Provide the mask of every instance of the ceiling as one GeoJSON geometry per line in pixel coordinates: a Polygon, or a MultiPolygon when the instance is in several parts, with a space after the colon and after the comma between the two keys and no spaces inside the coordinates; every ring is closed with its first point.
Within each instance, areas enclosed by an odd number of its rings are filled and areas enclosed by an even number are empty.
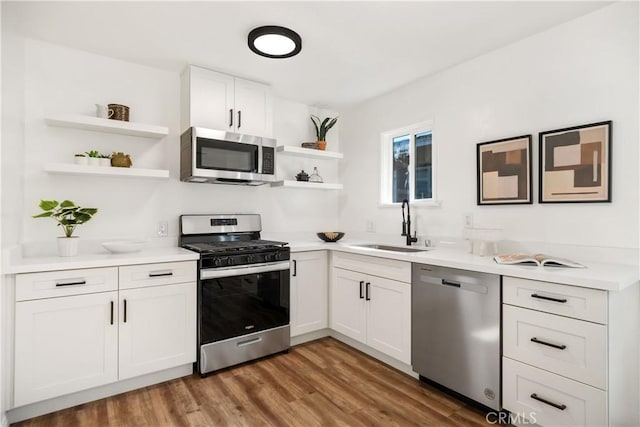
{"type": "Polygon", "coordinates": [[[25,36],[167,70],[180,71],[188,63],[271,84],[277,96],[320,107],[337,108],[357,103],[389,91],[418,79],[590,12],[611,3],[595,1],[450,1],[432,2],[361,1],[287,2],[204,1],[194,2],[175,1],[113,2],[10,2],[2,1],[2,31],[16,31],[25,36]],[[302,52],[294,58],[277,60],[256,56],[247,47],[247,33],[260,24],[288,26],[298,32],[303,40],[302,52]]]}

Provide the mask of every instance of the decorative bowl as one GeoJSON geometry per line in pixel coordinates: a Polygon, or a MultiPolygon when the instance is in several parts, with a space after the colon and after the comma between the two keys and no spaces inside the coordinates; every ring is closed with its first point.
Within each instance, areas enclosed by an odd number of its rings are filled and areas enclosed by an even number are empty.
{"type": "Polygon", "coordinates": [[[137,252],[143,249],[143,247],[149,242],[146,240],[124,240],[120,241],[116,241],[106,242],[102,243],[102,246],[112,253],[128,253],[137,252]]]}
{"type": "Polygon", "coordinates": [[[317,235],[320,239],[326,242],[336,242],[342,238],[345,234],[344,232],[318,232],[317,235]]]}

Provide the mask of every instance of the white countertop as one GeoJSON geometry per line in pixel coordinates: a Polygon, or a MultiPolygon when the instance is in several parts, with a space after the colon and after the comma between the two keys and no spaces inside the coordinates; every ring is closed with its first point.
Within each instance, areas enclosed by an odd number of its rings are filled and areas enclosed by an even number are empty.
{"type": "Polygon", "coordinates": [[[23,257],[14,253],[3,264],[3,274],[12,274],[64,270],[143,264],[197,260],[199,259],[199,254],[179,247],[155,247],[132,253],[113,254],[106,251],[98,253],[81,254],[73,257],[46,256],[42,257],[23,257]]]}
{"type": "MultiPolygon", "coordinates": [[[[366,242],[352,241],[333,243],[327,243],[315,240],[290,241],[292,253],[317,250],[331,250],[418,263],[489,273],[611,291],[617,291],[638,283],[640,272],[638,266],[621,264],[578,261],[586,265],[586,268],[550,267],[541,267],[525,265],[501,265],[496,263],[491,256],[482,257],[474,255],[459,247],[436,247],[427,251],[411,253],[392,252],[354,246],[366,242]]],[[[13,252],[4,263],[3,274],[11,274],[128,265],[195,260],[199,259],[199,254],[177,247],[170,246],[148,248],[136,253],[112,254],[105,251],[69,257],[45,256],[22,257],[13,252]]]]}
{"type": "Polygon", "coordinates": [[[430,250],[416,253],[404,253],[357,247],[362,242],[348,242],[326,243],[318,241],[290,242],[292,252],[300,252],[316,250],[331,250],[398,260],[502,275],[584,287],[609,291],[617,291],[638,283],[640,276],[640,271],[638,266],[608,263],[585,262],[581,261],[587,268],[551,267],[542,267],[527,265],[502,265],[495,262],[492,256],[483,257],[474,255],[458,247],[436,247],[430,250]]]}

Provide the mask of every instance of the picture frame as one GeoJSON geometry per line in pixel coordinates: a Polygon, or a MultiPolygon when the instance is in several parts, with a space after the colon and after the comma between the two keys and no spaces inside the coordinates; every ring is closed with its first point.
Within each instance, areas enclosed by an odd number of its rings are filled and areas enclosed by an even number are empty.
{"type": "Polygon", "coordinates": [[[539,136],[539,203],[580,203],[611,202],[611,174],[612,170],[611,157],[612,133],[612,120],[541,132],[539,136]]]}
{"type": "Polygon", "coordinates": [[[485,142],[477,144],[477,205],[533,204],[531,176],[532,164],[532,134],[485,142]]]}

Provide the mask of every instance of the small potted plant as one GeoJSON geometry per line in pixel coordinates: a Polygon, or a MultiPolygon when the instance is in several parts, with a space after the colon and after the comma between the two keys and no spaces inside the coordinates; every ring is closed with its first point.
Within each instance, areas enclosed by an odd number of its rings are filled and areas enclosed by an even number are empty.
{"type": "Polygon", "coordinates": [[[86,152],[86,154],[88,158],[88,164],[91,166],[98,166],[100,162],[99,161],[99,157],[100,153],[96,150],[92,150],[88,152],[86,152]]]}
{"type": "Polygon", "coordinates": [[[111,155],[109,154],[99,154],[99,165],[102,166],[110,167],[111,165],[111,155]]]}
{"type": "Polygon", "coordinates": [[[326,135],[329,130],[336,124],[338,117],[332,118],[328,117],[321,121],[317,116],[311,114],[311,121],[313,122],[316,132],[318,149],[325,150],[326,146],[326,135]]]}
{"type": "Polygon", "coordinates": [[[74,156],[74,163],[78,165],[87,165],[88,163],[88,159],[84,153],[76,153],[74,156]]]}
{"type": "Polygon", "coordinates": [[[59,256],[67,257],[77,255],[78,251],[78,237],[72,235],[76,227],[89,221],[97,213],[98,209],[94,208],[84,208],[67,199],[60,203],[55,200],[41,200],[39,206],[43,212],[32,217],[37,218],[49,217],[58,222],[58,226],[62,226],[65,236],[63,237],[58,237],[58,250],[59,256]]]}

